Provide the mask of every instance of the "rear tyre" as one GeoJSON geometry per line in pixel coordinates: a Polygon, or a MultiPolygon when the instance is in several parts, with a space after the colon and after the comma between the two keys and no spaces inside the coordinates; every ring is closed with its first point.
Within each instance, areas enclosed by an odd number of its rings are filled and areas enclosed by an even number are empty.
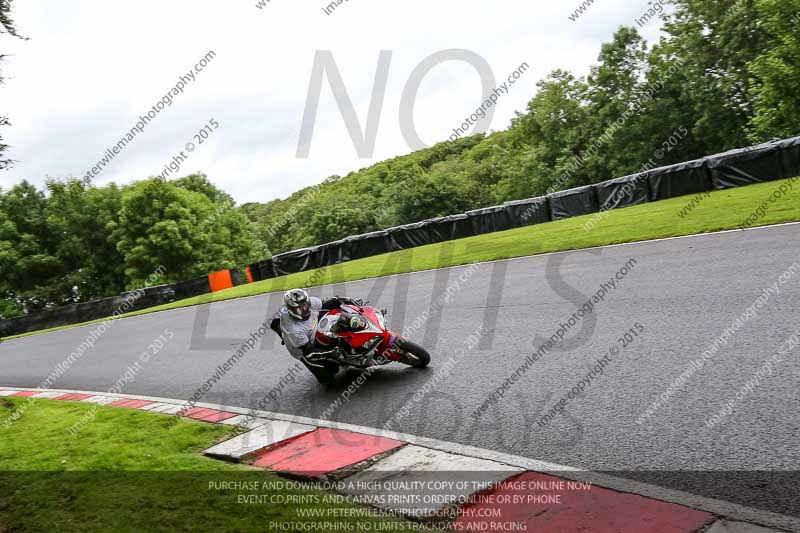
{"type": "Polygon", "coordinates": [[[397,338],[396,345],[401,358],[399,362],[417,368],[425,368],[430,362],[430,354],[421,346],[409,340],[397,338]]]}

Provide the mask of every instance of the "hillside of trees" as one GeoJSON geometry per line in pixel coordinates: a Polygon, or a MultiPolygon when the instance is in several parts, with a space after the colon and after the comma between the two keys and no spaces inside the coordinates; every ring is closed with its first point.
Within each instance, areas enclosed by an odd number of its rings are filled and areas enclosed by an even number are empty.
{"type": "Polygon", "coordinates": [[[768,140],[800,135],[800,0],[738,0],[692,1],[678,0],[675,13],[665,20],[666,37],[649,47],[634,28],[622,27],[601,49],[596,64],[585,79],[559,69],[537,83],[537,91],[524,112],[518,112],[507,130],[442,144],[339,177],[331,176],[320,186],[299,191],[287,199],[241,206],[258,228],[258,238],[274,253],[335,240],[350,235],[539,195],[635,173],[649,160],[662,166],[768,140]],[[654,151],[681,128],[687,129],[677,146],[656,161],[654,151]],[[358,205],[343,199],[358,198],[358,205]]]}
{"type": "MultiPolygon", "coordinates": [[[[80,180],[48,181],[43,191],[25,182],[0,192],[0,316],[5,317],[115,294],[141,285],[159,265],[165,266],[164,282],[184,280],[223,268],[243,265],[284,251],[335,240],[351,235],[519,199],[635,173],[678,130],[686,132],[672,149],[656,161],[661,166],[768,140],[800,135],[800,0],[674,0],[675,12],[664,20],[666,36],[649,46],[633,27],[621,27],[599,53],[597,61],[586,78],[558,70],[537,83],[532,99],[505,130],[443,143],[342,176],[332,176],[283,200],[239,205],[200,174],[164,183],[151,179],[124,185],[92,186],[80,180]]],[[[6,155],[0,138],[0,166],[6,155]]]]}

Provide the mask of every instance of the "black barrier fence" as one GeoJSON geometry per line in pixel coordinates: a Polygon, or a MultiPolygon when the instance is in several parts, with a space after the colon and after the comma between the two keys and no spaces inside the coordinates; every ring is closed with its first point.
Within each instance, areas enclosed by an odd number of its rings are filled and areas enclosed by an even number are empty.
{"type": "Polygon", "coordinates": [[[341,258],[344,261],[361,259],[381,254],[392,250],[388,230],[380,230],[362,235],[350,236],[343,240],[341,246],[344,253],[341,258]]]}
{"type": "Polygon", "coordinates": [[[230,269],[230,272],[232,283],[235,286],[243,285],[249,283],[246,273],[243,269],[230,269]]]}
{"type": "Polygon", "coordinates": [[[506,202],[504,205],[509,218],[512,224],[516,227],[520,227],[542,223],[550,221],[550,210],[548,197],[536,197],[522,200],[506,202]]]}
{"type": "Polygon", "coordinates": [[[208,276],[203,276],[191,280],[179,282],[173,285],[176,300],[202,295],[211,292],[208,276]]]}
{"type": "Polygon", "coordinates": [[[72,304],[53,309],[4,320],[0,320],[0,338],[29,332],[81,323],[106,318],[121,314],[132,312],[211,292],[208,276],[167,285],[156,286],[124,293],[120,295],[92,301],[72,304]]]}
{"type": "Polygon", "coordinates": [[[650,201],[650,188],[647,180],[647,176],[637,174],[611,180],[597,184],[595,188],[596,190],[599,207],[601,211],[620,208],[646,203],[650,201]]]}
{"type": "Polygon", "coordinates": [[[255,281],[328,266],[348,261],[441,242],[500,231],[703,192],[800,176],[800,136],[735,150],[690,161],[657,168],[603,182],[552,193],[547,196],[507,202],[502,205],[494,206],[351,237],[311,248],[287,252],[250,266],[255,281]]]}
{"type": "Polygon", "coordinates": [[[342,258],[343,248],[340,244],[340,241],[329,243],[313,247],[313,259],[316,265],[320,267],[330,265],[341,263],[345,260],[342,258]]]}
{"type": "Polygon", "coordinates": [[[272,266],[275,273],[275,277],[313,269],[319,266],[314,259],[313,248],[302,248],[304,249],[294,250],[277,255],[272,258],[272,266]]]}
{"type": "Polygon", "coordinates": [[[466,213],[471,224],[472,234],[477,235],[481,234],[507,230],[513,227],[510,218],[504,205],[499,205],[470,211],[466,213]]]}
{"type": "MultiPolygon", "coordinates": [[[[473,236],[500,231],[697,193],[789,178],[800,175],[800,136],[729,151],[695,160],[657,168],[632,175],[553,193],[546,196],[515,201],[458,214],[349,237],[338,241],[282,253],[248,266],[255,282],[391,252],[473,236]]],[[[49,311],[0,321],[0,337],[92,320],[109,316],[124,302],[124,295],[91,302],[71,305],[49,311]]],[[[208,277],[204,277],[145,290],[145,294],[136,300],[134,311],[210,292],[208,277]]],[[[231,270],[234,286],[247,281],[243,273],[231,270]]]]}
{"type": "Polygon", "coordinates": [[[713,188],[709,171],[705,158],[654,169],[643,174],[647,176],[651,202],[709,191],[713,188]]]}
{"type": "Polygon", "coordinates": [[[432,220],[427,220],[422,222],[414,223],[388,229],[388,236],[390,240],[390,245],[392,250],[403,250],[420,246],[442,242],[449,239],[437,224],[432,220]]]}
{"type": "Polygon", "coordinates": [[[733,150],[708,158],[708,165],[714,189],[723,189],[789,178],[796,176],[798,138],[774,142],[770,142],[747,148],[733,150]]]}
{"type": "Polygon", "coordinates": [[[467,237],[472,235],[472,226],[468,219],[468,215],[464,214],[458,214],[434,219],[431,223],[436,226],[445,238],[443,240],[453,240],[467,237]]]}
{"type": "Polygon", "coordinates": [[[249,266],[252,278],[254,282],[270,279],[275,277],[275,273],[272,264],[272,258],[260,261],[249,266]]]}
{"type": "Polygon", "coordinates": [[[592,185],[588,185],[571,189],[556,192],[549,195],[550,215],[552,221],[599,212],[599,204],[597,197],[596,186],[592,185]]]}

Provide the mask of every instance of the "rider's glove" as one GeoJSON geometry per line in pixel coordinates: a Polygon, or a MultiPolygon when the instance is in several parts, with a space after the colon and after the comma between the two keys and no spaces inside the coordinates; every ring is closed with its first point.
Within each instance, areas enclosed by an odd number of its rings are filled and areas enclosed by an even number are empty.
{"type": "Polygon", "coordinates": [[[353,305],[359,307],[359,308],[363,307],[363,306],[365,302],[361,299],[355,299],[347,297],[337,297],[341,304],[353,305]]]}

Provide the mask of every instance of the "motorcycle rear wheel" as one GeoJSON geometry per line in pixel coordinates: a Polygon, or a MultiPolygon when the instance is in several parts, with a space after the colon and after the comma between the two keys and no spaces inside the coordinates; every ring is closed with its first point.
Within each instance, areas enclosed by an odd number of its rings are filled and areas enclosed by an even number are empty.
{"type": "Polygon", "coordinates": [[[398,362],[417,368],[425,368],[430,362],[430,354],[421,346],[407,339],[397,339],[396,346],[398,349],[398,354],[402,357],[398,362]]]}

